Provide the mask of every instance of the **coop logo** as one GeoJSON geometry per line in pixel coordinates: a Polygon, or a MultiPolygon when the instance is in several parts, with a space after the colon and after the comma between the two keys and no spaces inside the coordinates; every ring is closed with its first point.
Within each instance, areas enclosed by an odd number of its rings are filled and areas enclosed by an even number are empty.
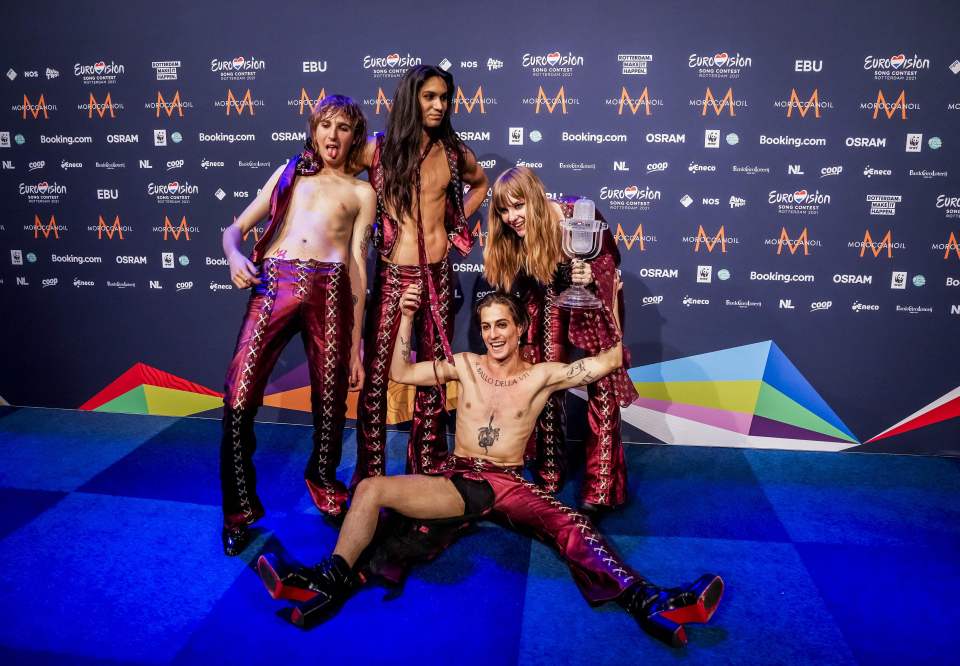
{"type": "Polygon", "coordinates": [[[736,53],[732,55],[725,51],[716,53],[712,56],[693,53],[688,56],[688,68],[697,70],[699,78],[724,78],[735,79],[740,77],[743,69],[752,68],[752,58],[736,53]]]}
{"type": "Polygon", "coordinates": [[[37,161],[33,161],[29,162],[28,167],[28,171],[32,172],[33,171],[43,169],[45,166],[45,160],[39,160],[37,161]]]}
{"type": "Polygon", "coordinates": [[[649,64],[653,59],[652,54],[618,54],[617,62],[621,63],[622,75],[647,75],[649,64]]]}
{"type": "Polygon", "coordinates": [[[39,215],[35,214],[34,223],[30,226],[26,226],[25,230],[32,230],[34,234],[34,239],[38,239],[42,233],[45,239],[50,238],[52,233],[53,238],[59,240],[59,232],[68,230],[65,225],[58,225],[54,215],[51,215],[49,221],[45,226],[42,222],[39,215]]]}
{"type": "Polygon", "coordinates": [[[163,233],[163,241],[168,241],[172,235],[173,240],[180,240],[182,235],[185,241],[191,241],[191,233],[197,233],[199,230],[197,226],[188,226],[187,218],[183,216],[179,224],[175,226],[168,216],[164,216],[164,225],[153,227],[152,231],[156,233],[163,233]]]}
{"type": "Polygon", "coordinates": [[[721,253],[727,253],[727,244],[739,244],[739,239],[733,236],[728,236],[725,231],[724,225],[721,225],[719,229],[715,235],[709,236],[702,225],[698,225],[697,236],[684,236],[681,242],[694,244],[694,252],[699,253],[702,245],[708,253],[712,253],[715,247],[719,244],[721,253]]]}
{"type": "Polygon", "coordinates": [[[256,140],[256,135],[252,133],[238,134],[216,132],[218,133],[206,133],[200,132],[197,139],[201,142],[226,143],[245,142],[251,142],[256,140]]]}
{"type": "Polygon", "coordinates": [[[670,143],[685,144],[686,138],[685,133],[647,133],[644,140],[648,143],[670,143]]]}
{"type": "Polygon", "coordinates": [[[810,312],[813,312],[827,310],[831,308],[833,304],[832,301],[817,301],[811,302],[810,307],[810,312]]]}
{"type": "Polygon", "coordinates": [[[74,65],[74,75],[80,78],[83,84],[88,85],[111,85],[116,83],[120,75],[125,74],[125,66],[111,61],[108,63],[102,60],[92,64],[84,64],[78,63],[74,65]]]}
{"type": "Polygon", "coordinates": [[[114,103],[112,99],[112,94],[108,90],[103,102],[99,102],[94,94],[90,92],[88,102],[77,106],[78,110],[84,111],[88,111],[88,119],[92,119],[95,112],[101,120],[108,115],[112,119],[116,117],[116,111],[124,108],[123,103],[114,103]]]}
{"type": "Polygon", "coordinates": [[[736,116],[735,108],[745,108],[749,106],[747,100],[735,100],[732,87],[728,88],[725,94],[718,102],[710,87],[707,87],[703,99],[689,99],[689,106],[694,107],[702,107],[701,116],[707,116],[708,108],[712,110],[716,116],[721,116],[725,107],[726,107],[730,117],[736,116]]]}
{"type": "Polygon", "coordinates": [[[186,181],[182,183],[178,181],[171,181],[165,184],[150,182],[147,187],[147,195],[155,198],[158,204],[187,204],[191,203],[191,197],[197,194],[199,189],[197,185],[193,185],[186,181]]]}
{"type": "Polygon", "coordinates": [[[789,192],[779,192],[775,190],[771,190],[768,195],[768,204],[776,206],[778,214],[793,214],[814,215],[819,214],[821,207],[831,204],[831,195],[821,193],[817,190],[811,192],[806,189],[789,192]]]}
{"type": "Polygon", "coordinates": [[[363,69],[368,71],[372,74],[373,78],[400,78],[411,67],[422,64],[421,58],[408,53],[401,56],[399,52],[395,52],[384,56],[365,56],[363,60],[363,69]]]}
{"type": "Polygon", "coordinates": [[[674,268],[641,268],[638,272],[639,277],[646,278],[669,279],[677,279],[679,276],[679,270],[674,268]]]}
{"type": "Polygon", "coordinates": [[[867,178],[877,177],[880,176],[892,176],[892,170],[886,169],[875,169],[868,165],[864,168],[863,175],[867,178]]]}
{"type": "Polygon", "coordinates": [[[946,218],[960,218],[960,196],[950,196],[943,194],[937,195],[936,204],[936,208],[939,210],[943,210],[946,218]]]}
{"type": "Polygon", "coordinates": [[[287,100],[287,107],[296,107],[299,109],[298,114],[303,115],[306,113],[313,114],[321,101],[326,95],[325,88],[321,88],[318,95],[315,98],[308,93],[305,87],[302,87],[299,98],[292,98],[287,100]]]}
{"type": "Polygon", "coordinates": [[[907,103],[905,90],[901,90],[899,96],[888,102],[882,89],[879,88],[876,100],[871,102],[864,102],[860,104],[860,110],[873,110],[872,117],[875,120],[879,118],[881,110],[887,119],[892,119],[899,114],[901,120],[907,120],[907,111],[919,110],[920,105],[916,103],[907,103]]]}
{"type": "Polygon", "coordinates": [[[161,91],[157,91],[156,102],[145,102],[145,108],[149,110],[154,110],[157,118],[161,118],[161,112],[165,113],[167,118],[173,117],[174,113],[180,118],[184,117],[184,109],[192,109],[194,106],[192,102],[187,100],[182,99],[180,91],[176,90],[168,102],[161,91]]]}
{"type": "Polygon", "coordinates": [[[116,215],[111,225],[108,225],[102,215],[98,215],[98,224],[87,228],[88,231],[96,231],[98,240],[103,240],[105,236],[107,240],[113,240],[115,236],[119,240],[124,240],[124,231],[128,232],[132,231],[132,227],[128,225],[122,225],[119,215],[116,215]]]}
{"type": "Polygon", "coordinates": [[[866,195],[866,201],[870,204],[869,211],[870,215],[892,216],[896,214],[896,204],[902,201],[901,195],[866,195]]]}
{"type": "Polygon", "coordinates": [[[230,60],[211,59],[210,71],[214,73],[218,73],[221,81],[250,81],[255,80],[257,73],[266,68],[266,63],[263,59],[249,58],[242,56],[237,56],[230,60]]]}
{"type": "Polygon", "coordinates": [[[659,98],[651,98],[649,92],[648,87],[645,86],[641,92],[635,99],[624,85],[621,90],[619,98],[607,98],[604,103],[608,106],[616,106],[618,115],[624,115],[625,108],[630,114],[635,115],[643,108],[642,116],[652,116],[651,107],[663,107],[663,100],[659,98]]]}
{"type": "Polygon", "coordinates": [[[826,109],[831,111],[834,107],[832,101],[820,98],[819,89],[816,87],[806,101],[802,101],[796,89],[792,87],[789,99],[783,100],[778,100],[773,104],[777,108],[786,108],[786,117],[790,118],[796,116],[800,118],[805,118],[812,109],[812,117],[818,120],[821,116],[821,111],[826,109]]]}
{"type": "Polygon", "coordinates": [[[887,141],[886,137],[845,137],[845,144],[847,147],[860,148],[885,148],[887,141]]]}
{"type": "Polygon", "coordinates": [[[21,196],[25,197],[29,204],[59,204],[61,197],[67,193],[67,186],[54,182],[43,181],[35,184],[20,183],[19,188],[19,192],[21,196]]]}
{"type": "Polygon", "coordinates": [[[802,250],[802,256],[809,256],[811,248],[818,248],[822,246],[822,241],[810,238],[807,227],[804,227],[799,235],[795,238],[791,238],[787,231],[784,225],[778,238],[768,238],[764,240],[764,245],[775,245],[777,249],[775,254],[782,255],[785,248],[791,256],[802,250]]]}
{"type": "Polygon", "coordinates": [[[498,104],[496,98],[484,95],[482,86],[478,86],[473,96],[468,99],[459,85],[454,98],[454,114],[460,114],[461,105],[469,115],[477,108],[480,114],[485,114],[487,105],[493,106],[498,104]]]}
{"type": "Polygon", "coordinates": [[[835,274],[832,278],[833,283],[837,284],[852,285],[872,285],[872,281],[873,275],[869,274],[835,274]]]}
{"type": "Polygon", "coordinates": [[[543,77],[571,77],[575,69],[584,65],[584,57],[570,52],[563,54],[559,51],[555,51],[545,54],[537,54],[525,53],[520,64],[534,76],[543,77]]]}
{"type": "Polygon", "coordinates": [[[523,105],[535,105],[535,113],[540,114],[541,108],[545,109],[547,113],[552,114],[559,107],[561,115],[567,115],[567,105],[575,106],[580,104],[580,98],[568,97],[563,86],[560,87],[556,95],[552,99],[547,95],[542,86],[539,86],[537,96],[524,98],[520,101],[523,105]]]}
{"type": "Polygon", "coordinates": [[[368,98],[363,100],[363,105],[369,107],[374,107],[376,115],[380,115],[382,110],[385,113],[389,113],[392,109],[393,99],[387,96],[382,87],[378,87],[378,90],[376,98],[368,98]]]}
{"type": "Polygon", "coordinates": [[[10,108],[16,112],[21,112],[22,119],[27,120],[28,114],[35,120],[41,117],[46,120],[49,119],[49,111],[57,111],[57,106],[46,101],[45,96],[42,92],[36,102],[32,102],[29,96],[24,93],[22,104],[15,104],[10,108]]]}
{"type": "Polygon", "coordinates": [[[612,188],[605,186],[601,188],[600,200],[608,202],[609,210],[644,211],[650,210],[653,202],[660,201],[662,197],[661,191],[645,187],[641,188],[636,185],[630,185],[623,188],[612,188]]]}
{"type": "MultiPolygon", "coordinates": [[[[932,249],[937,250],[944,250],[943,260],[949,260],[954,254],[959,261],[960,259],[960,243],[957,238],[955,232],[951,231],[948,239],[946,243],[938,244],[933,244],[932,249]]],[[[948,282],[948,286],[956,286],[958,285],[953,285],[948,282]]]]}
{"type": "Polygon", "coordinates": [[[769,136],[761,134],[759,139],[760,145],[787,146],[795,148],[808,147],[821,147],[827,145],[827,139],[823,137],[803,137],[783,135],[777,136],[769,136]]]}
{"type": "Polygon", "coordinates": [[[628,251],[632,250],[636,245],[641,252],[646,251],[646,243],[657,243],[657,237],[652,234],[645,234],[642,223],[638,225],[632,234],[628,234],[624,229],[622,224],[618,223],[616,231],[614,234],[615,243],[623,245],[628,251]]]}
{"type": "Polygon", "coordinates": [[[892,230],[887,230],[884,236],[878,236],[879,240],[875,240],[869,229],[866,230],[862,241],[852,241],[848,242],[848,247],[859,248],[859,255],[862,259],[869,251],[875,259],[885,253],[887,258],[892,258],[894,249],[904,249],[905,245],[901,242],[894,242],[892,238],[892,230]]]}
{"type": "Polygon", "coordinates": [[[155,71],[157,81],[177,80],[178,76],[178,70],[181,66],[181,61],[152,61],[151,66],[155,71]]]}
{"type": "Polygon", "coordinates": [[[669,162],[665,161],[660,162],[650,163],[646,164],[646,173],[648,174],[661,172],[665,172],[669,167],[669,162]]]}
{"type": "Polygon", "coordinates": [[[869,55],[864,58],[863,67],[864,71],[873,71],[874,79],[880,81],[912,81],[916,79],[920,71],[930,69],[930,60],[915,54],[908,58],[903,52],[895,55],[883,57],[869,55]]]}
{"type": "Polygon", "coordinates": [[[234,112],[237,116],[242,115],[246,111],[248,115],[255,115],[255,107],[264,107],[264,101],[253,97],[250,89],[246,90],[242,97],[238,98],[231,89],[227,89],[227,99],[215,100],[213,104],[216,108],[225,107],[225,115],[229,116],[234,112]]]}

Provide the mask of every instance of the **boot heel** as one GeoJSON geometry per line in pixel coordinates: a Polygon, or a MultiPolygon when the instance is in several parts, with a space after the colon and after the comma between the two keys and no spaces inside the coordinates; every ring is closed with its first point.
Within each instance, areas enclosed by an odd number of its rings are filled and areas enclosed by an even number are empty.
{"type": "Polygon", "coordinates": [[[258,560],[257,567],[258,573],[268,593],[274,599],[284,599],[302,602],[308,601],[316,597],[316,592],[306,588],[307,582],[295,573],[285,571],[273,554],[263,554],[258,560]]]}
{"type": "Polygon", "coordinates": [[[306,629],[317,625],[332,616],[342,604],[336,602],[332,596],[321,591],[311,599],[293,607],[290,616],[290,621],[298,627],[306,629]]]}
{"type": "Polygon", "coordinates": [[[723,595],[724,585],[722,578],[711,574],[702,576],[683,592],[682,596],[691,600],[689,602],[675,609],[662,612],[662,616],[672,621],[680,624],[709,622],[716,610],[723,595]]]}
{"type": "Polygon", "coordinates": [[[673,647],[683,647],[687,642],[687,638],[685,629],[682,625],[667,618],[661,613],[656,613],[640,620],[641,627],[650,635],[673,647]]]}

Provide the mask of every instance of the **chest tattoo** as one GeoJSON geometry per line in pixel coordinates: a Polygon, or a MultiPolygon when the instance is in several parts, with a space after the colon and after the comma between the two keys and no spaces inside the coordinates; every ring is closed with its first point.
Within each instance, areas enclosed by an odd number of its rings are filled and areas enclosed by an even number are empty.
{"type": "Polygon", "coordinates": [[[486,383],[496,388],[507,387],[511,387],[516,385],[528,377],[530,373],[529,369],[517,377],[502,380],[491,377],[485,372],[480,364],[476,364],[477,375],[486,383]]]}
{"type": "Polygon", "coordinates": [[[499,437],[500,428],[494,428],[492,422],[493,416],[491,413],[489,424],[478,429],[478,444],[484,448],[485,455],[487,453],[490,446],[492,446],[499,437]]]}

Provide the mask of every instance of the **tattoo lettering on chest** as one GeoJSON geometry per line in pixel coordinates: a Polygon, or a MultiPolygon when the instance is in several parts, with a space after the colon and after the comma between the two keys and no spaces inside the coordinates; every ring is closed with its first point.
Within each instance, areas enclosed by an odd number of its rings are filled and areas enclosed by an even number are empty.
{"type": "Polygon", "coordinates": [[[578,385],[582,386],[593,382],[596,378],[596,376],[590,372],[583,360],[580,360],[570,366],[567,371],[567,378],[578,382],[578,385]]]}
{"type": "Polygon", "coordinates": [[[487,453],[490,446],[492,446],[499,437],[500,428],[493,427],[493,415],[491,414],[488,426],[483,426],[478,429],[478,444],[484,448],[485,455],[487,453]]]}
{"type": "Polygon", "coordinates": [[[497,388],[504,388],[514,386],[521,382],[529,376],[530,371],[528,370],[516,377],[503,380],[492,378],[485,372],[480,364],[476,364],[477,375],[488,384],[497,388]]]}

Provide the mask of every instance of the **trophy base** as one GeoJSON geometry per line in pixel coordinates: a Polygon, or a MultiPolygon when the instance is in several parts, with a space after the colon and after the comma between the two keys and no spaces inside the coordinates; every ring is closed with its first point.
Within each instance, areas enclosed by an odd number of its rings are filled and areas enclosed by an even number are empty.
{"type": "Polygon", "coordinates": [[[590,292],[582,286],[572,286],[559,295],[557,303],[559,307],[575,309],[597,309],[602,306],[602,302],[590,292]]]}

